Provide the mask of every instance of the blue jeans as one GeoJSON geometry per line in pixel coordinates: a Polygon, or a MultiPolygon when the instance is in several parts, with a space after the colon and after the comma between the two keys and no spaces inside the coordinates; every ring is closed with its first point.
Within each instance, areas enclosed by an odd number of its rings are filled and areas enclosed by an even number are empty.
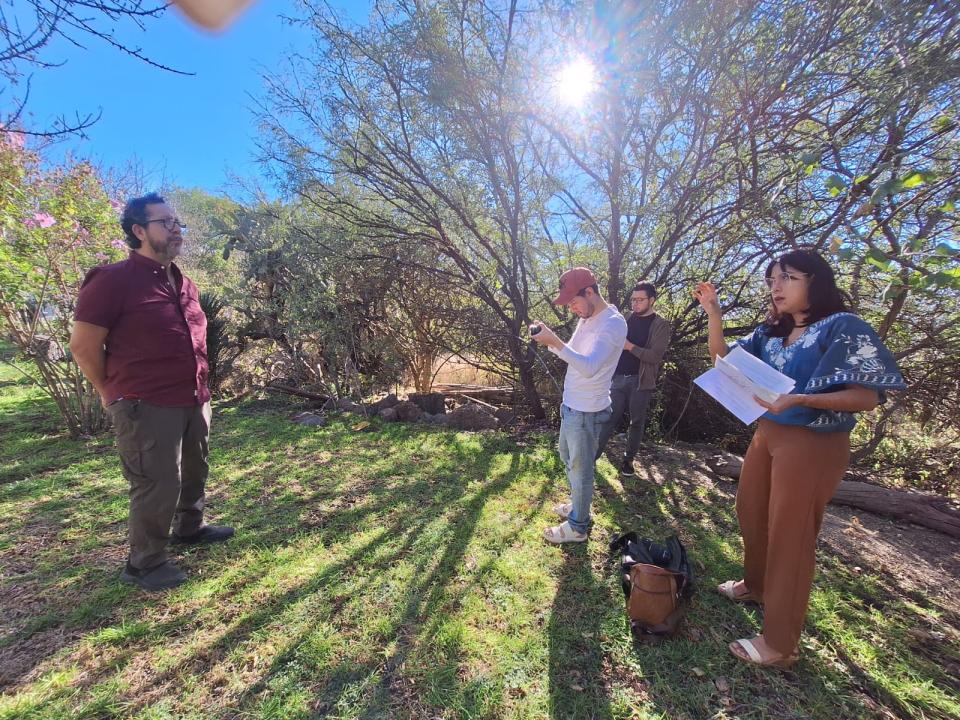
{"type": "Polygon", "coordinates": [[[570,527],[577,532],[586,533],[591,526],[590,509],[594,488],[595,459],[601,432],[612,416],[611,407],[595,412],[584,412],[571,409],[565,405],[561,405],[561,424],[559,440],[559,451],[561,459],[565,463],[571,494],[572,511],[568,519],[570,527]]]}

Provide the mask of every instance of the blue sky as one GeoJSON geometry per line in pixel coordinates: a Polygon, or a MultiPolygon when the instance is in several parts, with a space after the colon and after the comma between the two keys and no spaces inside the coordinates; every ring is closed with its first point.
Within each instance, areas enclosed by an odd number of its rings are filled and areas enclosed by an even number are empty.
{"type": "MultiPolygon", "coordinates": [[[[129,24],[118,31],[118,38],[129,46],[142,48],[152,60],[197,74],[188,77],[159,70],[91,38],[83,50],[61,41],[50,46],[43,59],[63,63],[61,67],[35,70],[31,83],[28,124],[34,127],[47,127],[56,116],[102,112],[100,121],[87,131],[85,139],[73,138],[48,149],[45,155],[55,160],[68,151],[107,167],[122,167],[135,157],[151,179],[188,187],[199,187],[217,193],[227,188],[231,172],[247,179],[259,175],[253,159],[255,126],[250,95],[262,95],[261,69],[275,70],[289,51],[309,51],[311,40],[305,30],[282,23],[280,15],[298,15],[294,0],[259,0],[235,23],[221,34],[208,33],[189,24],[178,12],[168,11],[161,19],[148,23],[146,33],[129,24]]],[[[367,16],[368,0],[343,0],[333,3],[359,22],[367,16]]]]}

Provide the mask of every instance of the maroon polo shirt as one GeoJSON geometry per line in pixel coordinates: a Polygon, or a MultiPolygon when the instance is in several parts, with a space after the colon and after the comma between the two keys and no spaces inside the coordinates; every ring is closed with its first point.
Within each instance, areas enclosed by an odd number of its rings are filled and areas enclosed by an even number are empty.
{"type": "Polygon", "coordinates": [[[81,287],[74,315],[75,320],[107,328],[105,400],[109,403],[121,398],[138,399],[160,406],[183,407],[204,403],[210,399],[206,345],[206,318],[199,304],[199,294],[195,284],[171,263],[176,288],[170,285],[165,266],[133,251],[124,262],[92,268],[87,274],[81,287]]]}

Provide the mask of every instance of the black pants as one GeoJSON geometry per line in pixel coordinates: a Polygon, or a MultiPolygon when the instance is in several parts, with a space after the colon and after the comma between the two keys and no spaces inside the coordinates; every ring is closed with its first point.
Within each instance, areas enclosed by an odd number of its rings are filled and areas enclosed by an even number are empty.
{"type": "Polygon", "coordinates": [[[598,456],[604,451],[606,445],[618,426],[625,412],[629,411],[630,420],[627,435],[626,456],[631,459],[635,456],[643,439],[649,405],[654,391],[637,389],[638,379],[636,375],[616,375],[612,379],[611,388],[612,414],[599,439],[598,456]]]}

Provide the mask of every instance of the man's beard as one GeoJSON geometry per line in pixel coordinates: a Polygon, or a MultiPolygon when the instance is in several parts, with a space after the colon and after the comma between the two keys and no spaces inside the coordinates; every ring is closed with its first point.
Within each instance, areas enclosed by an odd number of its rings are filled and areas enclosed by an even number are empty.
{"type": "Polygon", "coordinates": [[[162,243],[156,242],[149,238],[148,237],[148,242],[155,254],[161,257],[164,257],[171,260],[179,254],[179,247],[171,245],[171,240],[169,239],[162,243]]]}

